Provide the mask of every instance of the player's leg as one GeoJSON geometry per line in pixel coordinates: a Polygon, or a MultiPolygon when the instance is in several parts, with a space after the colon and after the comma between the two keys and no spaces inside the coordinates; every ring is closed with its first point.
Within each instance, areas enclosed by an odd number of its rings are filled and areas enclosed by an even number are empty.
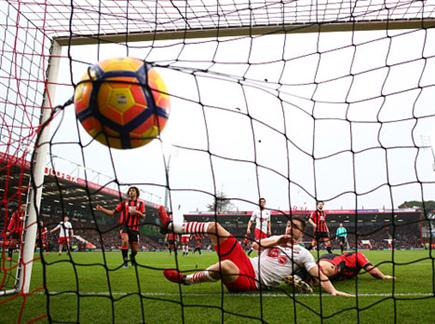
{"type": "Polygon", "coordinates": [[[11,261],[13,256],[13,251],[14,251],[17,244],[16,239],[12,237],[11,238],[9,244],[8,250],[8,254],[7,259],[9,261],[11,261]]]}
{"type": "Polygon", "coordinates": [[[139,246],[138,242],[132,242],[130,246],[131,248],[130,260],[133,267],[134,266],[137,264],[136,261],[136,256],[139,250],[139,246]]]}
{"type": "Polygon", "coordinates": [[[123,266],[124,268],[128,268],[128,250],[129,246],[128,239],[128,234],[125,230],[121,230],[120,237],[121,235],[121,250],[123,261],[123,266]]]}
{"type": "Polygon", "coordinates": [[[342,255],[344,252],[344,241],[345,241],[344,237],[339,237],[339,242],[341,253],[342,255]]]}
{"type": "Polygon", "coordinates": [[[63,244],[61,243],[59,243],[58,255],[61,255],[63,250],[63,244]]]}
{"type": "Polygon", "coordinates": [[[329,235],[329,233],[328,232],[324,232],[322,238],[321,238],[328,252],[328,253],[332,254],[332,246],[331,241],[329,235]]]}
{"type": "Polygon", "coordinates": [[[308,250],[311,250],[316,247],[318,250],[318,232],[316,232],[313,234],[313,238],[309,247],[308,246],[308,250]]]}
{"type": "Polygon", "coordinates": [[[196,272],[192,274],[187,275],[180,272],[175,269],[168,269],[164,270],[164,276],[170,281],[183,284],[188,285],[207,282],[212,282],[216,281],[221,280],[225,283],[231,283],[235,281],[238,277],[240,272],[238,267],[230,260],[224,260],[214,264],[210,266],[205,270],[196,272]]]}
{"type": "Polygon", "coordinates": [[[130,259],[132,266],[135,266],[136,264],[136,256],[139,250],[139,232],[137,231],[129,230],[128,233],[128,241],[131,250],[130,259]]]}
{"type": "Polygon", "coordinates": [[[214,245],[220,244],[226,240],[230,235],[230,234],[224,227],[219,224],[215,222],[193,222],[173,223],[167,214],[163,206],[161,206],[159,212],[160,212],[161,232],[172,232],[180,234],[208,234],[211,240],[214,245]]]}

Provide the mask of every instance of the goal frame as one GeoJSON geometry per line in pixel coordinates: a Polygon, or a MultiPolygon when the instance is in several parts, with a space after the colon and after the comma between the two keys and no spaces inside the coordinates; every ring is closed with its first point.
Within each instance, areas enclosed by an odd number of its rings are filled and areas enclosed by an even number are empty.
{"type": "Polygon", "coordinates": [[[43,99],[40,120],[41,131],[36,141],[31,163],[30,183],[27,201],[27,205],[22,238],[22,248],[19,253],[18,266],[16,272],[16,280],[13,289],[0,291],[0,296],[20,293],[25,294],[30,293],[30,288],[38,225],[38,217],[40,213],[41,201],[44,179],[44,168],[46,164],[49,147],[49,135],[51,112],[51,103],[55,101],[56,80],[58,79],[61,54],[63,46],[76,46],[85,45],[164,40],[184,39],[265,35],[288,33],[292,34],[303,33],[323,33],[353,31],[391,30],[408,29],[435,28],[435,18],[423,18],[421,19],[402,19],[363,21],[346,21],[340,22],[272,25],[193,29],[180,29],[151,32],[109,33],[100,35],[92,34],[68,37],[64,36],[58,37],[53,37],[46,72],[47,77],[43,99]]]}

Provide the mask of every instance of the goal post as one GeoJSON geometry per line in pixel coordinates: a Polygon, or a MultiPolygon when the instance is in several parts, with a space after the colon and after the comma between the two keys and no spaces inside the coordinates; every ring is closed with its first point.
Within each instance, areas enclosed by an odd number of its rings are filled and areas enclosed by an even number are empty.
{"type": "Polygon", "coordinates": [[[59,71],[59,62],[62,48],[57,42],[53,41],[47,67],[47,80],[45,86],[44,97],[41,109],[39,137],[38,135],[35,145],[30,168],[31,172],[29,188],[27,195],[27,204],[23,226],[22,241],[22,248],[19,249],[18,264],[15,277],[16,282],[13,289],[0,291],[0,296],[16,293],[28,294],[30,290],[30,286],[32,273],[35,250],[35,245],[38,228],[38,220],[41,210],[41,202],[44,180],[44,169],[47,163],[50,143],[49,138],[50,130],[50,120],[53,111],[52,109],[55,98],[56,82],[59,71]]]}

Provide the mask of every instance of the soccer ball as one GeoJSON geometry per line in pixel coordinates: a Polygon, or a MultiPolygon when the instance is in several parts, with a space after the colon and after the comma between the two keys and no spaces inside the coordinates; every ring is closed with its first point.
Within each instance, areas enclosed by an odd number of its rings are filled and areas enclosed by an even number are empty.
{"type": "Polygon", "coordinates": [[[75,90],[74,100],[76,115],[87,132],[99,142],[112,148],[123,149],[135,148],[146,144],[160,135],[169,117],[170,103],[165,84],[156,69],[141,60],[130,57],[103,60],[88,68],[75,90]]]}

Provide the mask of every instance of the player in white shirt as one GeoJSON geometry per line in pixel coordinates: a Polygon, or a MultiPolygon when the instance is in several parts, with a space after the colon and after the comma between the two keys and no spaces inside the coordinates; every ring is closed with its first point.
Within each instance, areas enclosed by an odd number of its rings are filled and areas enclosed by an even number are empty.
{"type": "Polygon", "coordinates": [[[276,286],[293,274],[297,269],[302,268],[306,269],[310,275],[320,279],[321,287],[327,292],[332,295],[351,296],[345,292],[337,291],[326,276],[320,271],[312,255],[304,248],[296,243],[302,238],[306,223],[301,219],[293,218],[287,225],[285,234],[274,236],[261,240],[262,254],[258,257],[250,259],[245,253],[239,242],[226,229],[216,222],[193,222],[173,223],[163,206],[160,209],[160,218],[161,228],[163,232],[208,234],[210,239],[215,245],[215,249],[219,256],[220,262],[209,266],[206,270],[187,275],[182,273],[175,269],[164,269],[164,276],[170,281],[187,285],[204,282],[222,281],[229,291],[234,292],[253,291],[276,286]]]}
{"type": "Polygon", "coordinates": [[[67,252],[71,251],[70,250],[70,240],[73,236],[74,235],[72,225],[69,221],[69,220],[68,216],[64,216],[64,217],[63,221],[59,223],[56,227],[51,230],[50,229],[50,233],[57,231],[60,231],[59,234],[58,242],[59,246],[59,255],[62,255],[63,245],[66,245],[67,252]]]}
{"type": "Polygon", "coordinates": [[[271,219],[270,211],[265,209],[266,202],[265,198],[259,198],[259,204],[258,209],[254,210],[248,223],[247,230],[248,237],[251,233],[251,227],[254,222],[255,224],[254,236],[257,241],[261,239],[269,237],[271,234],[271,223],[270,219],[271,219]]]}
{"type": "MultiPolygon", "coordinates": [[[[254,237],[257,242],[268,237],[271,235],[271,220],[270,211],[265,209],[266,202],[266,198],[259,198],[258,209],[254,210],[248,223],[247,230],[247,237],[249,237],[251,233],[251,228],[253,223],[255,223],[254,237]]],[[[248,252],[248,257],[254,249],[253,245],[248,252]]]]}

